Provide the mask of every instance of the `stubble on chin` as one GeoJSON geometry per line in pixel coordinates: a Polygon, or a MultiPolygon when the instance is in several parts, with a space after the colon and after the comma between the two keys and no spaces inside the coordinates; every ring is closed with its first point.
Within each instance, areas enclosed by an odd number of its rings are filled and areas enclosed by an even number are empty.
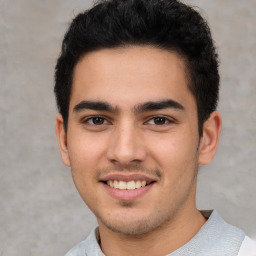
{"type": "Polygon", "coordinates": [[[130,208],[135,204],[133,202],[127,201],[122,201],[121,200],[120,205],[126,208],[130,208]]]}

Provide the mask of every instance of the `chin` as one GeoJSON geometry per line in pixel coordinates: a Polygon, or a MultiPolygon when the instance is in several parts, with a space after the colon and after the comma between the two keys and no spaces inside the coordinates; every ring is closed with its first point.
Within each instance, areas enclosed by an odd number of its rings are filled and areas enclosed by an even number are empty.
{"type": "Polygon", "coordinates": [[[135,219],[131,220],[133,218],[126,216],[125,218],[125,216],[119,219],[115,218],[111,220],[106,220],[100,219],[101,223],[110,230],[116,233],[118,233],[126,235],[134,235],[132,236],[145,234],[150,232],[161,227],[167,220],[162,221],[164,219],[159,217],[157,218],[150,217],[146,218],[134,220],[135,219]]]}

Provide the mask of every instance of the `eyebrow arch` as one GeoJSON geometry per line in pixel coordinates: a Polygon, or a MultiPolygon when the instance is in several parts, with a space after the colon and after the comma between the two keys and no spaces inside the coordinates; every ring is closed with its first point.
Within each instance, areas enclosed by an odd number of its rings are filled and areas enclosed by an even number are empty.
{"type": "Polygon", "coordinates": [[[169,99],[165,100],[159,101],[152,101],[146,102],[142,104],[135,106],[134,111],[134,112],[139,113],[155,110],[160,110],[170,108],[178,109],[179,110],[183,110],[185,109],[184,106],[177,102],[173,100],[169,99]]]}
{"type": "Polygon", "coordinates": [[[116,108],[115,108],[108,103],[100,101],[82,101],[76,105],[73,109],[74,112],[80,112],[80,111],[88,109],[93,110],[103,111],[112,112],[112,113],[116,112],[116,108]]]}

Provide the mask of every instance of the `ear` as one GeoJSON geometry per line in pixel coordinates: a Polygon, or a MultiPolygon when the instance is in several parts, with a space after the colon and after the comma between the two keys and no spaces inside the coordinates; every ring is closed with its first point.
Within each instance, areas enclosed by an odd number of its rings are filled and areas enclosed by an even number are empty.
{"type": "Polygon", "coordinates": [[[70,166],[70,162],[69,157],[67,143],[67,138],[66,131],[65,131],[63,118],[61,114],[58,114],[56,117],[56,136],[58,141],[59,149],[61,154],[62,160],[65,165],[70,166]]]}
{"type": "Polygon", "coordinates": [[[199,160],[198,160],[200,165],[206,165],[210,163],[214,156],[216,152],[220,136],[221,130],[222,121],[221,120],[221,116],[219,112],[215,111],[213,112],[212,112],[209,118],[204,122],[203,129],[203,133],[200,141],[199,152],[199,160]]]}

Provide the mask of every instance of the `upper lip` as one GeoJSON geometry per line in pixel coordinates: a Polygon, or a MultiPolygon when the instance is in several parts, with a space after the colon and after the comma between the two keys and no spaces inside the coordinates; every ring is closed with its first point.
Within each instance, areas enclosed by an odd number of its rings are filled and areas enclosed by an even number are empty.
{"type": "Polygon", "coordinates": [[[112,173],[105,175],[101,177],[100,176],[100,181],[105,182],[109,180],[113,180],[124,181],[128,182],[129,181],[145,180],[147,183],[151,183],[152,182],[157,181],[157,179],[156,177],[152,177],[152,175],[143,174],[139,173],[126,173],[128,174],[122,173],[112,173]]]}

